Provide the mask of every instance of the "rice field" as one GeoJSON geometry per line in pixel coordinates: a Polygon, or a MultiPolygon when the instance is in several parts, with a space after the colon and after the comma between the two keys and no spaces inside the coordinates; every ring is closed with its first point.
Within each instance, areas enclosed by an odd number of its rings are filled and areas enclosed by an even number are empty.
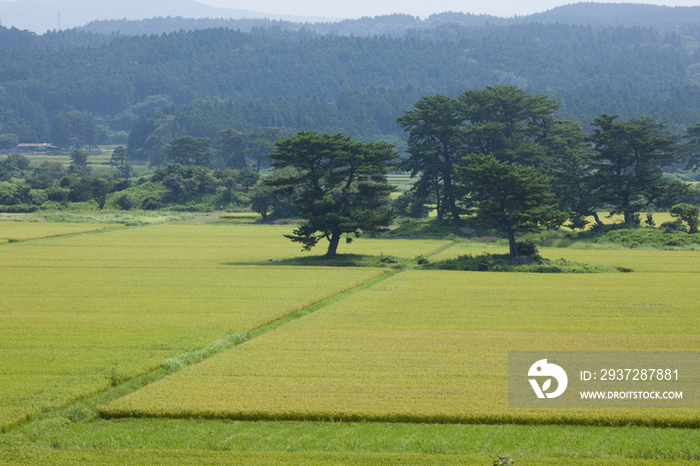
{"type": "MultiPolygon", "coordinates": [[[[0,425],[6,425],[39,411],[64,405],[77,398],[98,392],[113,384],[158,367],[163,360],[205,345],[232,333],[244,332],[382,274],[375,269],[273,267],[258,265],[270,257],[288,257],[298,253],[276,228],[264,235],[261,228],[231,228],[212,226],[174,225],[121,230],[89,235],[57,238],[4,245],[0,251],[0,294],[3,298],[0,310],[0,425]]],[[[435,244],[428,242],[421,248],[415,240],[403,248],[409,253],[434,248],[435,244]]],[[[54,233],[60,230],[50,223],[33,232],[54,233]]],[[[370,250],[378,245],[378,240],[368,240],[370,244],[358,246],[370,250]]],[[[401,255],[400,245],[392,244],[387,249],[401,255]]]]}
{"type": "Polygon", "coordinates": [[[7,242],[24,241],[34,239],[94,232],[123,226],[116,224],[98,224],[76,223],[60,223],[30,222],[0,221],[0,241],[7,242]]]}
{"type": "Polygon", "coordinates": [[[644,274],[642,281],[633,274],[556,275],[409,271],[394,276],[315,313],[166,378],[100,409],[107,416],[205,417],[209,418],[443,422],[484,422],[612,424],[637,423],[699,426],[699,410],[539,410],[509,410],[507,406],[507,351],[665,350],[692,351],[700,350],[700,315],[696,312],[700,292],[695,274],[644,274]]]}
{"type": "MultiPolygon", "coordinates": [[[[0,464],[142,464],[481,465],[492,464],[494,453],[510,453],[519,465],[688,464],[699,457],[700,410],[508,410],[507,405],[507,352],[515,350],[700,350],[698,252],[541,248],[543,257],[630,268],[636,273],[569,275],[486,273],[334,267],[296,267],[280,265],[285,259],[324,254],[324,243],[309,253],[284,238],[295,226],[169,224],[104,230],[59,230],[67,224],[16,222],[35,229],[0,249],[0,464]],[[144,376],[187,360],[194,353],[209,358],[163,378],[144,376]],[[211,357],[203,349],[246,333],[252,339],[211,357]],[[600,427],[635,423],[640,427],[600,427]]],[[[454,243],[450,241],[361,238],[339,247],[339,253],[439,260],[464,254],[506,253],[504,243],[454,243]]]]}
{"type": "MultiPolygon", "coordinates": [[[[3,248],[2,263],[6,266],[18,265],[40,267],[66,266],[71,267],[102,268],[107,267],[130,268],[134,267],[163,268],[229,267],[238,265],[269,264],[282,259],[303,256],[324,255],[326,246],[322,241],[312,252],[302,252],[301,247],[282,236],[292,232],[293,226],[221,225],[158,225],[147,227],[126,229],[98,235],[50,240],[29,244],[18,244],[3,248]]],[[[345,254],[387,255],[406,258],[429,253],[451,243],[439,240],[388,240],[360,238],[349,244],[344,243],[339,246],[339,252],[345,254]]]]}

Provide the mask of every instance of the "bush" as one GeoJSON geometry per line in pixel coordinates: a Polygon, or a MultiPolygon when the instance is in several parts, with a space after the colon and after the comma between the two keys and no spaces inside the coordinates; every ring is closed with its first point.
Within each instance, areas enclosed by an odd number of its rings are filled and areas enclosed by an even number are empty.
{"type": "Polygon", "coordinates": [[[526,256],[534,258],[539,256],[539,252],[536,244],[532,239],[528,238],[520,242],[516,242],[516,248],[519,255],[526,256]]]}
{"type": "Polygon", "coordinates": [[[0,212],[7,213],[32,213],[38,210],[37,206],[32,206],[24,204],[20,204],[18,205],[12,205],[10,206],[0,205],[0,212]]]}
{"type": "Polygon", "coordinates": [[[116,181],[113,188],[114,192],[119,192],[130,188],[131,186],[131,180],[127,178],[116,181]]]}
{"type": "Polygon", "coordinates": [[[151,211],[160,209],[162,206],[161,202],[157,199],[152,197],[146,197],[143,201],[141,205],[141,209],[146,210],[151,210],[151,211]]]}
{"type": "Polygon", "coordinates": [[[137,202],[135,198],[131,195],[126,193],[120,195],[114,199],[114,205],[119,207],[123,210],[130,210],[137,206],[137,202]]]}
{"type": "Polygon", "coordinates": [[[697,233],[700,225],[700,208],[689,204],[681,203],[673,206],[669,211],[672,217],[676,217],[680,220],[688,225],[688,233],[697,233]]]}
{"type": "Polygon", "coordinates": [[[69,193],[69,189],[66,189],[59,186],[53,186],[44,191],[47,194],[48,200],[62,203],[66,203],[68,201],[69,193]]]}
{"type": "Polygon", "coordinates": [[[685,231],[686,227],[682,220],[678,219],[679,220],[663,222],[660,226],[662,228],[668,231],[669,232],[681,231],[685,231]]]}

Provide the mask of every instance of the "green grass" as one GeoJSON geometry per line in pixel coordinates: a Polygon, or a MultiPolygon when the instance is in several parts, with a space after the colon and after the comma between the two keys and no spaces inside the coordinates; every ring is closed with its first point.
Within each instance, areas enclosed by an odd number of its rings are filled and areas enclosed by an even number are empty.
{"type": "MultiPolygon", "coordinates": [[[[489,456],[438,455],[430,454],[369,454],[306,452],[250,452],[172,451],[152,450],[144,451],[122,450],[107,451],[99,450],[64,451],[22,451],[0,452],[0,464],[25,465],[43,464],[48,466],[57,465],[77,466],[99,464],[121,464],[133,466],[170,465],[210,465],[233,464],[244,466],[375,466],[481,466],[493,464],[493,457],[489,456]]],[[[631,466],[690,465],[696,462],[684,461],[621,459],[536,458],[517,458],[517,465],[528,466],[566,465],[573,466],[631,466]]]]}
{"type": "Polygon", "coordinates": [[[699,297],[695,274],[607,274],[571,275],[508,274],[434,271],[408,271],[394,276],[311,315],[184,370],[100,409],[107,416],[199,417],[256,420],[357,420],[455,423],[549,423],[611,425],[657,425],[700,426],[697,410],[509,410],[507,406],[507,351],[559,351],[700,350],[700,317],[696,311],[699,297]]]}
{"type": "Polygon", "coordinates": [[[97,419],[87,422],[72,423],[65,428],[25,445],[37,449],[161,450],[199,450],[241,452],[299,451],[345,453],[400,453],[489,456],[501,452],[508,452],[516,457],[603,458],[619,457],[643,459],[700,459],[700,431],[693,429],[657,429],[641,427],[530,426],[510,425],[433,425],[429,424],[310,422],[255,422],[165,419],[122,419],[108,420],[97,419]]]}

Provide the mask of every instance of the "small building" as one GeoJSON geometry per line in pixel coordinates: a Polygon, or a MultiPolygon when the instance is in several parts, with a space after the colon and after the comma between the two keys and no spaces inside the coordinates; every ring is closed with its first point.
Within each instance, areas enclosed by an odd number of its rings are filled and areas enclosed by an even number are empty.
{"type": "Polygon", "coordinates": [[[15,150],[20,153],[35,152],[45,152],[51,150],[55,150],[59,148],[49,143],[21,143],[16,146],[15,150]]]}

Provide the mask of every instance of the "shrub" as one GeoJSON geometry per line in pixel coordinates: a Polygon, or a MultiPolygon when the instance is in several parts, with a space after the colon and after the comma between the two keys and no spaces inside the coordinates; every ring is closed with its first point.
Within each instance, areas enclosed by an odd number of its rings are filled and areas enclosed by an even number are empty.
{"type": "Polygon", "coordinates": [[[673,206],[669,211],[672,217],[676,217],[680,220],[688,225],[688,233],[697,233],[700,225],[700,208],[689,204],[681,203],[673,206]]]}
{"type": "Polygon", "coordinates": [[[161,202],[157,199],[152,197],[146,197],[143,201],[141,205],[141,209],[146,210],[157,210],[161,208],[162,206],[161,202]]]}
{"type": "Polygon", "coordinates": [[[126,193],[120,195],[114,199],[114,205],[119,207],[123,210],[130,210],[137,206],[137,202],[135,198],[131,195],[126,193]]]}
{"type": "Polygon", "coordinates": [[[45,191],[49,200],[62,203],[66,203],[68,201],[69,193],[69,189],[66,189],[59,186],[54,185],[46,190],[45,191]]]}
{"type": "Polygon", "coordinates": [[[516,248],[519,255],[526,256],[533,258],[539,256],[539,252],[537,247],[534,241],[530,238],[520,242],[516,242],[516,248]]]}

